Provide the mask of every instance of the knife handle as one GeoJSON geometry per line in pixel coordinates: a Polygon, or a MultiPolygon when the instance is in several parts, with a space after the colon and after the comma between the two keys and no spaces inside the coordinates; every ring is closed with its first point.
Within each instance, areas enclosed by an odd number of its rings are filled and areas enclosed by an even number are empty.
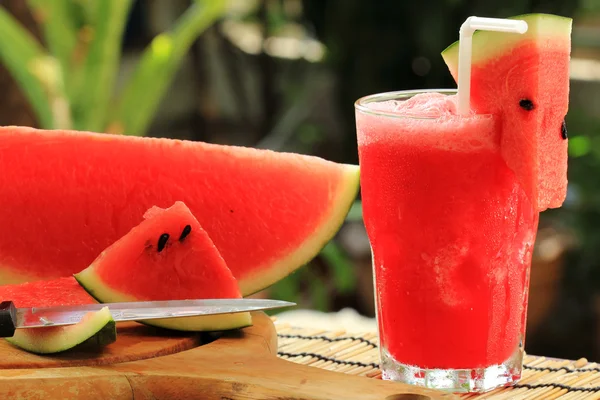
{"type": "Polygon", "coordinates": [[[4,338],[7,337],[11,337],[14,335],[16,328],[16,309],[14,303],[11,301],[4,301],[0,303],[0,337],[4,338]]]}

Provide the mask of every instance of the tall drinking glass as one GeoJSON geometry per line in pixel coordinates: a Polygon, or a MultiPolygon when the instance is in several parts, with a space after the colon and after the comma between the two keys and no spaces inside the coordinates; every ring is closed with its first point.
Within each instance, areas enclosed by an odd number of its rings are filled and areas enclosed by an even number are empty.
{"type": "Polygon", "coordinates": [[[521,375],[531,258],[538,222],[538,215],[514,174],[503,161],[499,149],[499,126],[490,115],[459,116],[456,112],[455,90],[411,91],[376,94],[359,99],[355,105],[364,220],[372,251],[375,291],[383,377],[412,384],[457,392],[480,392],[515,382],[521,375]]]}

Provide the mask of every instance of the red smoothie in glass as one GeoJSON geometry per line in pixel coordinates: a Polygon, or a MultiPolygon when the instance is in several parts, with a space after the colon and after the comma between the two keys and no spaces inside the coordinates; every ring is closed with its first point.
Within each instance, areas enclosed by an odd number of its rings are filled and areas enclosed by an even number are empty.
{"type": "Polygon", "coordinates": [[[455,97],[437,93],[418,94],[407,100],[393,100],[369,104],[370,112],[356,111],[364,220],[372,249],[379,333],[383,353],[400,364],[427,369],[478,369],[502,363],[522,352],[526,317],[530,262],[537,229],[538,215],[513,173],[500,155],[497,121],[491,116],[457,116],[455,97]]]}

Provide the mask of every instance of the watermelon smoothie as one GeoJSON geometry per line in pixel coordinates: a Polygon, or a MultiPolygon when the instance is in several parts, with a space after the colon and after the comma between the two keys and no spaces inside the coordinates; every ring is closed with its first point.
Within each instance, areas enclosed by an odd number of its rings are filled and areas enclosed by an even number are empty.
{"type": "Polygon", "coordinates": [[[356,118],[364,220],[372,250],[375,287],[382,367],[384,378],[459,392],[482,391],[518,380],[521,373],[531,256],[537,229],[538,214],[514,174],[507,166],[500,153],[500,127],[491,115],[457,116],[455,97],[451,92],[399,92],[367,96],[356,103],[356,118]]]}

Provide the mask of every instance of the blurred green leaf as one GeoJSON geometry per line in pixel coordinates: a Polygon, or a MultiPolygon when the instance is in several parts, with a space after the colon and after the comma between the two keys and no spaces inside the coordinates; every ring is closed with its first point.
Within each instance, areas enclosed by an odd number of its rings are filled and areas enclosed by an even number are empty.
{"type": "Polygon", "coordinates": [[[44,60],[48,60],[49,56],[37,40],[8,13],[4,8],[0,7],[0,59],[20,86],[35,112],[41,126],[45,128],[54,128],[54,121],[48,84],[52,82],[51,70],[43,76],[44,68],[39,68],[45,65],[44,60]]]}
{"type": "Polygon", "coordinates": [[[133,0],[102,0],[93,3],[95,17],[95,22],[92,26],[92,38],[84,66],[82,87],[78,88],[78,92],[73,105],[79,117],[76,121],[76,129],[103,132],[106,126],[106,119],[109,106],[111,102],[121,54],[121,42],[131,6],[133,0]]]}
{"type": "Polygon", "coordinates": [[[346,217],[346,221],[351,222],[362,222],[363,218],[362,211],[362,204],[361,200],[356,200],[352,205],[346,217]]]}
{"type": "Polygon", "coordinates": [[[329,293],[328,292],[327,287],[311,270],[307,270],[309,273],[309,282],[308,289],[310,297],[311,303],[311,308],[320,311],[328,311],[330,307],[329,293]]]}
{"type": "Polygon", "coordinates": [[[87,24],[95,24],[96,20],[96,16],[98,15],[98,7],[96,7],[97,0],[71,0],[77,7],[87,24]]]}
{"type": "MultiPolygon", "coordinates": [[[[62,71],[61,76],[70,76],[72,56],[77,42],[77,30],[70,8],[72,5],[72,0],[28,0],[29,6],[37,17],[36,18],[43,28],[45,40],[52,55],[58,59],[62,71]]],[[[69,86],[69,79],[65,83],[67,93],[70,93],[69,86]]]]}
{"type": "Polygon", "coordinates": [[[569,155],[575,157],[580,157],[585,155],[589,153],[591,149],[591,142],[589,138],[585,136],[577,136],[570,138],[568,147],[569,155]]]}
{"type": "Polygon", "coordinates": [[[143,135],[151,122],[156,109],[190,47],[201,33],[213,24],[225,12],[225,0],[196,0],[194,4],[182,15],[171,32],[161,34],[155,37],[150,45],[145,51],[137,67],[125,88],[109,127],[109,131],[135,135],[143,135]]]}
{"type": "Polygon", "coordinates": [[[581,0],[580,4],[580,12],[588,12],[592,13],[600,12],[600,1],[596,0],[581,0]]]}
{"type": "MultiPolygon", "coordinates": [[[[593,154],[596,159],[596,160],[600,160],[600,134],[599,136],[597,132],[594,136],[589,139],[590,145],[590,153],[593,154]]],[[[596,188],[598,187],[597,185],[596,188]]]]}
{"type": "Polygon", "coordinates": [[[300,142],[304,145],[311,147],[323,140],[324,136],[322,132],[317,125],[313,124],[304,124],[299,127],[298,134],[298,138],[300,142]]]}
{"type": "Polygon", "coordinates": [[[323,248],[320,254],[331,270],[336,289],[341,293],[348,293],[355,289],[356,285],[356,276],[352,263],[344,252],[335,242],[331,241],[323,248]]]}
{"type": "Polygon", "coordinates": [[[299,303],[300,289],[299,283],[301,279],[298,278],[302,271],[300,270],[284,278],[273,285],[269,290],[273,298],[299,303]]]}

